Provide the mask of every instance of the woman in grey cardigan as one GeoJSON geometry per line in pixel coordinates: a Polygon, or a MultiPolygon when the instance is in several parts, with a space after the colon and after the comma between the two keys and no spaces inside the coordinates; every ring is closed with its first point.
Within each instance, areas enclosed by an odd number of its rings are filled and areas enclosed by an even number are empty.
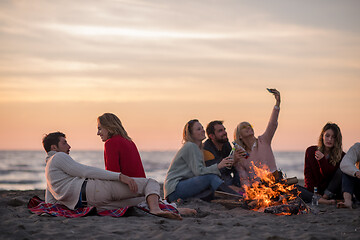
{"type": "Polygon", "coordinates": [[[205,132],[203,127],[197,119],[189,121],[185,126],[183,132],[183,146],[177,153],[171,163],[166,176],[164,184],[164,194],[166,199],[170,202],[180,199],[185,199],[194,197],[201,198],[205,200],[210,200],[215,190],[228,192],[234,194],[238,194],[224,184],[220,177],[220,173],[219,169],[233,164],[233,160],[230,158],[226,158],[218,164],[215,164],[208,167],[205,166],[202,150],[202,142],[205,138],[205,132]]]}

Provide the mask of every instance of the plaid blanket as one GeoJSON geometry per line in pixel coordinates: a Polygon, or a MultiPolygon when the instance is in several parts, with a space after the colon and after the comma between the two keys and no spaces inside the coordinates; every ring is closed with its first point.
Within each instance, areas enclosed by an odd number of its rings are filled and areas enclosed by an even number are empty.
{"type": "MultiPolygon", "coordinates": [[[[40,199],[38,196],[33,196],[29,201],[27,206],[30,211],[35,214],[40,215],[60,216],[70,218],[82,217],[90,215],[95,215],[117,217],[121,217],[125,215],[132,206],[127,206],[127,207],[110,210],[101,211],[97,211],[95,207],[87,207],[79,208],[72,210],[63,205],[59,204],[55,204],[45,203],[45,201],[40,199]]],[[[176,208],[168,204],[163,203],[159,203],[159,207],[164,211],[169,211],[179,213],[176,208]]],[[[141,206],[134,207],[137,208],[145,212],[149,213],[148,207],[141,206]]]]}

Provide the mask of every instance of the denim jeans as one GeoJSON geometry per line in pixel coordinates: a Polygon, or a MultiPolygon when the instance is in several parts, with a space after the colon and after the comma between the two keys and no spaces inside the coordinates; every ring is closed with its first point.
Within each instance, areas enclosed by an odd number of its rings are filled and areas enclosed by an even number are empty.
{"type": "Polygon", "coordinates": [[[204,175],[198,176],[184,180],[181,180],[177,185],[175,191],[168,196],[167,199],[170,202],[175,201],[180,198],[184,200],[188,198],[199,196],[203,192],[213,193],[223,182],[220,178],[220,177],[214,174],[208,174],[204,175]]]}
{"type": "Polygon", "coordinates": [[[350,193],[351,195],[355,194],[356,198],[356,199],[360,201],[360,179],[355,177],[350,176],[344,173],[343,172],[342,179],[342,191],[345,192],[350,193]]]}

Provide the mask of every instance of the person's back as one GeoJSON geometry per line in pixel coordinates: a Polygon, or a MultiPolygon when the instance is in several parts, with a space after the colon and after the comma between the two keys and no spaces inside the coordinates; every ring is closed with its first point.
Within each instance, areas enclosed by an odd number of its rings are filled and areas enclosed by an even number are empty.
{"type": "Polygon", "coordinates": [[[127,133],[121,121],[115,114],[109,113],[105,113],[98,117],[98,130],[97,135],[99,135],[102,141],[105,142],[104,149],[104,156],[105,166],[106,170],[117,172],[121,172],[125,174],[130,177],[146,178],[146,177],[143,165],[137,148],[135,144],[127,133]]]}
{"type": "Polygon", "coordinates": [[[142,164],[141,158],[137,148],[134,142],[130,140],[126,139],[119,135],[115,135],[107,140],[105,143],[104,151],[105,169],[111,171],[117,172],[121,172],[128,176],[133,177],[140,177],[144,178],[146,177],[143,165],[142,164]]]}

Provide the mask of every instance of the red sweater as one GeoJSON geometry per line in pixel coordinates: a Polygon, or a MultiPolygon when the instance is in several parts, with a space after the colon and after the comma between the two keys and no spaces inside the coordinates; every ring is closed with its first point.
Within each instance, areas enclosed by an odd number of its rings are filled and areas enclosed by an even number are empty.
{"type": "Polygon", "coordinates": [[[145,174],[141,159],[137,148],[134,142],[126,139],[119,135],[115,135],[109,139],[105,142],[104,151],[105,169],[111,171],[116,172],[120,172],[130,177],[134,177],[145,178],[145,174]]]}
{"type": "MultiPolygon", "coordinates": [[[[339,168],[340,162],[338,162],[334,167],[324,156],[322,159],[318,160],[315,159],[315,153],[317,150],[317,146],[310,146],[306,151],[305,155],[304,178],[305,186],[309,191],[313,192],[315,187],[317,187],[320,194],[323,194],[328,185],[337,169],[339,168]]],[[[342,158],[345,154],[343,151],[342,158]]]]}

